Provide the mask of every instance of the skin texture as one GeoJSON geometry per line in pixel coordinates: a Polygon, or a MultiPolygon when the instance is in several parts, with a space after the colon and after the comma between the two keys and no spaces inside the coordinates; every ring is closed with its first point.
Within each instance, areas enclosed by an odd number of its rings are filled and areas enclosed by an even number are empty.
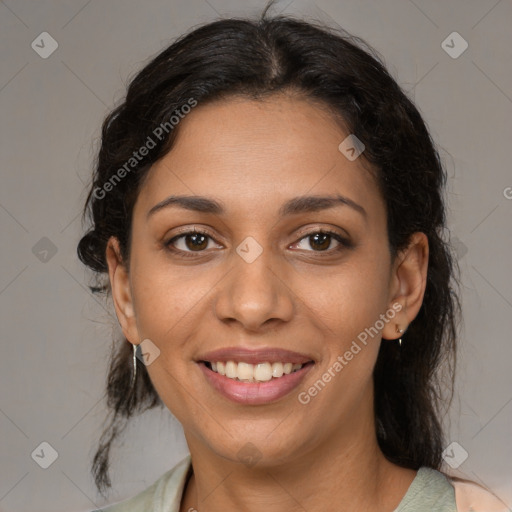
{"type": "Polygon", "coordinates": [[[382,338],[395,340],[397,325],[404,330],[418,313],[425,289],[429,242],[423,233],[415,233],[408,248],[392,261],[388,247],[385,204],[371,173],[362,166],[361,157],[351,163],[337,148],[348,134],[318,105],[297,96],[279,94],[262,101],[237,98],[197,106],[182,122],[174,148],[151,168],[134,207],[130,268],[123,266],[116,239],[111,237],[106,251],[115,310],[124,334],[135,345],[148,338],[161,350],[160,356],[146,369],[162,401],[182,424],[195,470],[185,489],[181,510],[215,511],[236,510],[273,512],[286,510],[331,511],[393,510],[399,503],[417,472],[387,462],[378,446],[374,422],[372,373],[382,338]],[[277,347],[304,353],[316,362],[298,389],[274,403],[255,406],[237,404],[221,396],[207,382],[195,361],[204,352],[228,346],[277,347]],[[309,389],[361,333],[398,302],[403,308],[306,406],[297,401],[297,392],[309,389]],[[315,212],[303,212],[279,218],[278,210],[285,201],[301,195],[331,195],[339,192],[364,208],[366,216],[346,204],[315,212]],[[175,207],[164,208],[147,219],[149,209],[171,195],[202,195],[223,203],[225,214],[201,213],[175,207]],[[209,234],[200,253],[183,237],[173,245],[193,257],[187,258],[172,252],[164,245],[184,228],[192,230],[195,225],[209,234]],[[256,260],[248,264],[235,250],[248,235],[254,238],[264,250],[256,260]],[[250,441],[262,455],[255,466],[249,467],[240,462],[237,452],[250,441]],[[334,239],[316,242],[310,237],[323,227],[351,240],[352,247],[345,247],[334,239]]]}

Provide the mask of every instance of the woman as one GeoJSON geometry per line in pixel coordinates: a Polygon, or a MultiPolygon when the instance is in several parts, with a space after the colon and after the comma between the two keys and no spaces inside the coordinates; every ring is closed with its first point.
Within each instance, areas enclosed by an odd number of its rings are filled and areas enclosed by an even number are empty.
{"type": "Polygon", "coordinates": [[[357,38],[286,17],[267,18],[266,11],[259,21],[230,19],[207,24],[182,37],[150,62],[130,83],[125,101],[105,119],[96,170],[87,203],[93,225],[77,246],[80,260],[106,279],[92,289],[110,293],[125,340],[115,344],[106,393],[112,416],[94,460],[93,471],[99,491],[109,488],[109,448],[132,415],[163,403],[182,424],[191,454],[142,493],[108,511],[322,510],[455,511],[455,488],[440,470],[444,442],[441,426],[441,363],[445,363],[452,384],[458,300],[452,288],[454,264],[442,235],[446,220],[442,196],[445,173],[421,115],[383,66],[376,53],[357,38]]]}

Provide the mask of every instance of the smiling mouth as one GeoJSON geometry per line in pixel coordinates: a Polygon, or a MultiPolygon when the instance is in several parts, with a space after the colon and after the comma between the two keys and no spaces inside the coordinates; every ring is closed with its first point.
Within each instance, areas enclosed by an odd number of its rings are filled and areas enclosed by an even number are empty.
{"type": "Polygon", "coordinates": [[[216,373],[233,380],[243,382],[266,382],[279,379],[285,375],[289,375],[298,371],[304,367],[314,364],[313,360],[303,364],[286,362],[264,362],[253,364],[242,362],[230,361],[221,361],[216,362],[204,361],[199,361],[207,367],[207,368],[216,373]]]}

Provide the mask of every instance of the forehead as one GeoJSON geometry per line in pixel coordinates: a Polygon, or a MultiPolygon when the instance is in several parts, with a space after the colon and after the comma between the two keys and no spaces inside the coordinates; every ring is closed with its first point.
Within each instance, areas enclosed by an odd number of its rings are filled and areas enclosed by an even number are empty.
{"type": "Polygon", "coordinates": [[[368,208],[382,209],[383,203],[374,178],[367,168],[363,167],[361,159],[351,161],[337,148],[348,135],[325,109],[306,99],[279,94],[262,101],[236,97],[195,107],[180,123],[178,134],[171,151],[152,166],[145,181],[135,207],[147,211],[155,204],[173,194],[199,195],[213,197],[235,210],[277,211],[280,205],[288,199],[300,195],[319,195],[339,193],[368,208]]]}

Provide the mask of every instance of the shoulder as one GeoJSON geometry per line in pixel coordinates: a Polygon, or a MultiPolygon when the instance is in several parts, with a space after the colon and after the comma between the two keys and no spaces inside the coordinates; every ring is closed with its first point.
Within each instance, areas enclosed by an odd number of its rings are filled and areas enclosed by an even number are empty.
{"type": "Polygon", "coordinates": [[[410,486],[404,498],[395,512],[419,512],[423,511],[450,512],[510,512],[506,505],[493,494],[478,484],[449,475],[428,467],[421,467],[418,471],[416,477],[410,486]]]}
{"type": "Polygon", "coordinates": [[[402,500],[394,512],[430,512],[434,510],[437,512],[457,512],[454,490],[447,477],[442,473],[434,469],[423,466],[419,470],[402,500]]]}
{"type": "Polygon", "coordinates": [[[93,512],[164,512],[178,512],[184,486],[191,463],[190,454],[183,459],[177,465],[165,473],[155,482],[149,487],[132,498],[93,512]]]}
{"type": "Polygon", "coordinates": [[[395,512],[417,512],[426,511],[430,512],[434,510],[437,512],[457,512],[454,489],[449,480],[443,473],[428,467],[421,467],[418,471],[416,476],[395,512]]]}
{"type": "Polygon", "coordinates": [[[455,477],[449,477],[451,483],[454,487],[458,512],[509,512],[510,510],[506,504],[485,488],[474,482],[455,477]]]}

